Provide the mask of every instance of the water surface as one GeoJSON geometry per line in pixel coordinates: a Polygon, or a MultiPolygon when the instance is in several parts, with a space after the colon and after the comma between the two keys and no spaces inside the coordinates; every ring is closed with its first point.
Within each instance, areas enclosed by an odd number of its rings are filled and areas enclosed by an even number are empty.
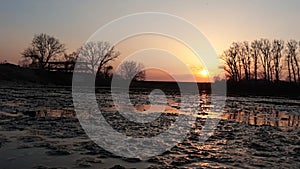
{"type": "MultiPolygon", "coordinates": [[[[73,108],[71,89],[67,87],[43,87],[1,86],[0,93],[0,168],[42,168],[53,167],[80,168],[84,167],[93,168],[110,168],[118,165],[128,168],[164,168],[168,167],[189,168],[255,168],[259,167],[296,168],[300,165],[300,132],[299,128],[300,100],[275,97],[228,97],[221,120],[212,136],[204,143],[200,143],[197,139],[199,135],[207,117],[213,117],[214,112],[210,112],[210,95],[202,93],[194,115],[198,118],[195,123],[191,124],[191,131],[183,141],[163,154],[147,159],[128,159],[116,156],[98,146],[90,140],[78,122],[76,113],[73,108]]],[[[167,94],[167,104],[160,120],[144,125],[137,125],[125,119],[116,111],[108,89],[97,89],[96,96],[100,110],[113,127],[124,134],[134,136],[152,136],[166,131],[179,114],[190,107],[180,105],[180,96],[175,92],[167,94]]],[[[162,113],[160,112],[146,112],[151,106],[147,97],[148,93],[139,91],[131,92],[130,98],[137,112],[144,113],[162,113]]],[[[153,106],[159,106],[163,103],[157,102],[153,106]]],[[[195,103],[189,105],[194,107],[195,103]]]]}

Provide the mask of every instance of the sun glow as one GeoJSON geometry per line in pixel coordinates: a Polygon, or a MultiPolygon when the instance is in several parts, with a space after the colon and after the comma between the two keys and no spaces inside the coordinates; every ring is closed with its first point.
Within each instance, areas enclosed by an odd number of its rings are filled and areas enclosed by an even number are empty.
{"type": "Polygon", "coordinates": [[[207,70],[204,69],[199,71],[199,75],[204,76],[202,77],[207,77],[209,74],[207,70]]]}

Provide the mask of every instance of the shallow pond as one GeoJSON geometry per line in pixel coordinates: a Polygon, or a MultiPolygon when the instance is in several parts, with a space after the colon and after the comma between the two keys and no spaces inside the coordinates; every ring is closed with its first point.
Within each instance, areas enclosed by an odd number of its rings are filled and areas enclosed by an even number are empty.
{"type": "Polygon", "coordinates": [[[203,92],[199,97],[199,104],[192,103],[188,105],[181,105],[180,95],[171,92],[166,95],[166,103],[154,102],[151,106],[148,97],[149,92],[140,90],[131,92],[130,98],[135,111],[142,114],[155,114],[156,119],[150,123],[141,124],[133,123],[119,114],[113,102],[108,89],[97,89],[96,96],[98,105],[104,117],[115,130],[128,136],[137,137],[152,137],[167,130],[176,120],[179,115],[183,114],[192,108],[196,111],[193,115],[196,119],[191,126],[190,131],[182,141],[164,153],[146,159],[138,158],[126,158],[115,155],[107,151],[96,144],[88,137],[77,119],[79,114],[74,111],[71,88],[67,87],[15,86],[1,86],[0,92],[0,168],[123,168],[221,168],[257,168],[261,167],[294,168],[300,167],[300,118],[300,100],[275,97],[226,97],[226,107],[222,110],[221,120],[209,139],[202,143],[197,139],[208,117],[215,118],[214,112],[209,111],[211,96],[203,92]],[[149,110],[158,110],[163,106],[163,113],[149,110]]]}

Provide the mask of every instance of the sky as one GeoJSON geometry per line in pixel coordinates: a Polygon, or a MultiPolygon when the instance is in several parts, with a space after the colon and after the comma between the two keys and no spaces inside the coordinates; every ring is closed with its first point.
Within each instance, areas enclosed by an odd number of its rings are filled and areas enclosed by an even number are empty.
{"type": "MultiPolygon", "coordinates": [[[[219,56],[234,41],[250,41],[261,38],[290,40],[289,39],[300,40],[299,22],[300,10],[300,1],[296,0],[282,1],[284,0],[223,0],[191,0],[187,1],[171,0],[147,0],[149,1],[141,0],[88,0],[84,1],[74,0],[53,0],[49,1],[43,0],[1,0],[0,5],[0,61],[6,60],[12,63],[17,63],[21,57],[21,53],[30,43],[34,35],[40,33],[46,33],[54,36],[60,39],[66,46],[69,53],[77,49],[89,39],[99,28],[115,19],[119,18],[123,16],[140,12],[159,12],[168,13],[182,18],[196,26],[198,30],[204,34],[219,56]]],[[[200,72],[200,68],[195,71],[200,72]]]]}

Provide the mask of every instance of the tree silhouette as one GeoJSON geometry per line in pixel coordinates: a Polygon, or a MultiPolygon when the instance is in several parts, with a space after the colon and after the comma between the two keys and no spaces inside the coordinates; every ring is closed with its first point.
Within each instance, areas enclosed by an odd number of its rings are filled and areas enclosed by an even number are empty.
{"type": "Polygon", "coordinates": [[[297,83],[296,82],[300,83],[300,69],[299,60],[300,43],[294,40],[290,40],[286,43],[282,40],[276,40],[271,41],[267,39],[261,39],[257,40],[253,40],[250,44],[246,41],[242,42],[233,42],[229,48],[230,49],[225,50],[221,57],[225,63],[224,69],[227,73],[228,79],[237,82],[243,80],[256,80],[260,79],[260,74],[263,80],[271,82],[279,82],[282,78],[282,72],[286,71],[288,75],[288,81],[297,83]],[[286,59],[285,63],[282,59],[286,59]]]}
{"type": "Polygon", "coordinates": [[[294,40],[289,40],[287,43],[287,55],[288,73],[289,74],[288,77],[290,82],[292,82],[292,78],[294,82],[297,82],[297,75],[299,79],[299,73],[297,73],[297,70],[299,70],[299,67],[297,57],[297,53],[298,43],[294,40]]]}
{"type": "Polygon", "coordinates": [[[241,78],[240,76],[241,74],[241,67],[239,53],[239,45],[240,44],[233,42],[229,49],[224,52],[222,57],[226,64],[224,68],[225,70],[228,74],[229,79],[234,81],[236,82],[242,79],[241,78]]]}
{"type": "Polygon", "coordinates": [[[107,79],[111,79],[112,76],[113,66],[109,65],[110,66],[105,66],[103,72],[104,78],[107,79]]]}
{"type": "Polygon", "coordinates": [[[272,44],[272,56],[274,64],[275,77],[275,81],[278,82],[280,80],[280,76],[282,69],[283,66],[281,64],[282,53],[284,48],[284,41],[282,40],[274,40],[272,44]]]}
{"type": "Polygon", "coordinates": [[[61,44],[59,40],[56,38],[46,34],[42,33],[42,34],[35,35],[31,43],[31,46],[27,48],[22,52],[22,56],[25,58],[30,58],[32,63],[30,64],[37,64],[40,69],[45,69],[46,66],[51,59],[54,59],[65,52],[65,48],[64,44],[61,44]]]}
{"type": "Polygon", "coordinates": [[[270,79],[271,62],[272,61],[271,56],[271,44],[269,40],[267,39],[260,39],[260,44],[259,48],[261,53],[260,58],[263,69],[264,80],[268,80],[268,82],[271,78],[270,79]]]}
{"type": "Polygon", "coordinates": [[[239,44],[239,57],[241,60],[241,65],[243,65],[244,72],[245,78],[246,80],[250,80],[251,68],[251,53],[249,45],[249,43],[245,41],[245,42],[239,44]]]}
{"type": "Polygon", "coordinates": [[[109,42],[104,42],[100,41],[96,42],[91,41],[82,46],[79,52],[79,57],[81,62],[86,62],[88,71],[95,75],[96,75],[97,72],[101,72],[102,69],[108,62],[113,60],[117,58],[120,54],[120,53],[115,51],[113,46],[111,46],[109,42]]]}
{"type": "Polygon", "coordinates": [[[258,63],[259,65],[260,50],[259,51],[260,41],[258,40],[253,40],[255,41],[251,42],[251,54],[253,62],[254,66],[253,64],[254,74],[254,79],[257,80],[258,78],[258,67],[259,69],[258,63]]]}
{"type": "Polygon", "coordinates": [[[138,81],[140,81],[145,80],[145,76],[144,65],[140,63],[138,63],[134,61],[126,61],[122,63],[119,68],[118,75],[122,78],[126,80],[128,80],[132,79],[138,81]]]}
{"type": "Polygon", "coordinates": [[[79,54],[79,51],[76,51],[69,54],[65,54],[67,53],[64,54],[64,61],[69,62],[76,62],[77,59],[79,54]]]}
{"type": "Polygon", "coordinates": [[[31,61],[31,59],[29,58],[22,58],[22,59],[18,61],[18,65],[22,67],[26,68],[30,67],[31,61]]]}

